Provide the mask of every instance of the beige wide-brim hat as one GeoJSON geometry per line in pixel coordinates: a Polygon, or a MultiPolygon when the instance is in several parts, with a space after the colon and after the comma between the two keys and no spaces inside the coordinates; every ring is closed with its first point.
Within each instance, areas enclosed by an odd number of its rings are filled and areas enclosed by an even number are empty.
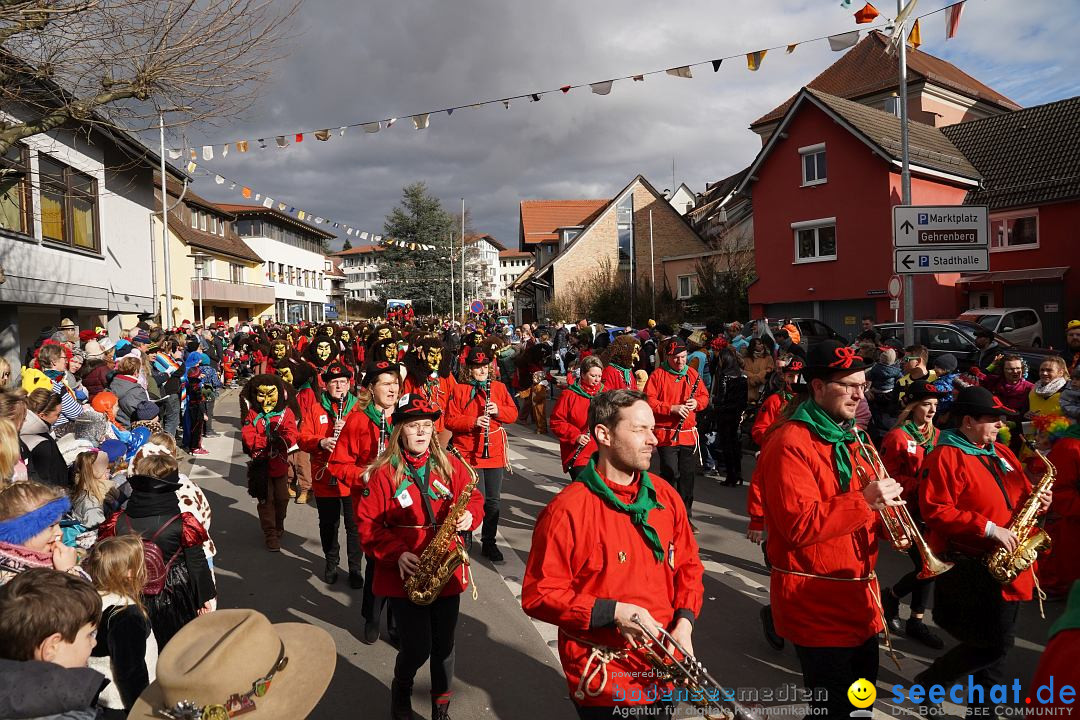
{"type": "Polygon", "coordinates": [[[325,630],[305,623],[271,623],[263,614],[248,609],[218,610],[196,618],[179,631],[161,652],[157,663],[156,678],[139,697],[128,716],[128,720],[162,720],[157,710],[172,709],[180,702],[189,701],[198,707],[213,705],[225,706],[233,695],[240,695],[251,691],[254,683],[272,672],[283,652],[288,664],[276,673],[263,697],[252,697],[256,709],[243,715],[246,720],[299,720],[307,717],[322,697],[334,673],[337,657],[334,641],[325,630]]]}

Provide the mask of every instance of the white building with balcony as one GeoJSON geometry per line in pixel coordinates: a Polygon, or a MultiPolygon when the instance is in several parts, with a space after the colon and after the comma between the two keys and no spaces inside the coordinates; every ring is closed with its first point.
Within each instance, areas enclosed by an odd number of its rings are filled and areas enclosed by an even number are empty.
{"type": "Polygon", "coordinates": [[[340,269],[345,274],[344,291],[349,301],[366,302],[377,302],[378,298],[379,270],[376,259],[383,246],[375,244],[358,245],[333,254],[333,257],[340,260],[340,269]]]}
{"type": "Polygon", "coordinates": [[[499,264],[499,273],[497,279],[497,289],[500,308],[508,312],[513,311],[514,301],[514,293],[510,290],[510,286],[532,263],[534,257],[532,253],[518,250],[505,250],[498,253],[499,264]]]}

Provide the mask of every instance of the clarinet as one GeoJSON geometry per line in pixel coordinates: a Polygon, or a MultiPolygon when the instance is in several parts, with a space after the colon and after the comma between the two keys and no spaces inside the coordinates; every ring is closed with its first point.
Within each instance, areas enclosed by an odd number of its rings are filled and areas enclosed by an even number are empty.
{"type": "MultiPolygon", "coordinates": [[[[686,416],[682,417],[676,426],[674,440],[677,444],[684,424],[689,416],[689,412],[686,416]]],[[[701,380],[701,376],[699,374],[690,389],[687,400],[692,399],[695,392],[701,380]]]]}
{"type": "Polygon", "coordinates": [[[568,461],[564,468],[564,472],[569,472],[570,469],[573,468],[575,463],[582,452],[590,443],[586,443],[585,445],[579,445],[568,461]]]}
{"type": "MultiPolygon", "coordinates": [[[[483,428],[483,442],[482,451],[479,457],[481,459],[490,459],[490,418],[489,420],[489,424],[483,428]]],[[[488,401],[489,394],[485,391],[482,391],[482,397],[485,407],[484,414],[487,415],[486,405],[488,401]]]]}
{"type": "MultiPolygon", "coordinates": [[[[330,478],[327,482],[327,486],[334,487],[338,485],[338,479],[331,473],[330,478]]],[[[336,429],[331,438],[336,442],[344,428],[344,424],[336,429]]],[[[337,424],[338,416],[338,403],[331,403],[335,414],[335,424],[337,424]]],[[[319,479],[321,479],[328,469],[329,463],[329,455],[326,464],[320,473],[319,479]]]]}

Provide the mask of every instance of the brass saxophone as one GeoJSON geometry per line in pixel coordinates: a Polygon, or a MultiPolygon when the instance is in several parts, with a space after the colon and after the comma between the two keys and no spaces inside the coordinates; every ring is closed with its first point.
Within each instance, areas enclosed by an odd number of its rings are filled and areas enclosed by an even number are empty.
{"type": "Polygon", "coordinates": [[[1001,546],[985,555],[984,561],[991,575],[1003,585],[1011,582],[1034,563],[1040,551],[1049,549],[1052,543],[1051,538],[1037,523],[1041,495],[1047,488],[1051,487],[1056,477],[1056,468],[1041,451],[1033,447],[1034,451],[1045,464],[1046,471],[1034,488],[1024,504],[1014,512],[1007,528],[1017,535],[1019,543],[1012,552],[1001,546]]]}
{"type": "Polygon", "coordinates": [[[453,550],[448,549],[458,533],[457,525],[466,509],[472,493],[478,483],[478,475],[463,459],[458,451],[452,446],[448,449],[460,460],[470,474],[470,480],[455,500],[435,535],[425,548],[419,560],[416,572],[405,581],[404,586],[410,600],[419,605],[429,605],[438,598],[442,590],[458,567],[469,564],[468,552],[460,542],[456,543],[453,550]]]}

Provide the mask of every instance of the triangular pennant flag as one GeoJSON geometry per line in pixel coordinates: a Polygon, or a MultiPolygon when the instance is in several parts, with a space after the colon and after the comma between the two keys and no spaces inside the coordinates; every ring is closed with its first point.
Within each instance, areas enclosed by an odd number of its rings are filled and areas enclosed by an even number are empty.
{"type": "Polygon", "coordinates": [[[720,69],[722,63],[722,59],[717,59],[711,61],[714,73],[720,69]]]}
{"type": "Polygon", "coordinates": [[[196,163],[192,161],[188,163],[187,168],[187,172],[192,175],[197,168],[198,167],[196,163]]]}
{"type": "Polygon", "coordinates": [[[397,118],[390,118],[390,119],[386,121],[386,128],[388,129],[394,125],[394,124],[397,120],[397,118]]]}
{"type": "Polygon", "coordinates": [[[315,132],[314,135],[317,140],[324,142],[330,140],[331,133],[329,129],[324,129],[315,132]]]}
{"type": "Polygon", "coordinates": [[[956,34],[963,9],[965,3],[961,2],[946,8],[946,39],[952,39],[956,34]]]}
{"type": "Polygon", "coordinates": [[[509,109],[511,102],[509,99],[505,99],[501,101],[504,106],[505,109],[509,109]]]}
{"type": "Polygon", "coordinates": [[[282,212],[285,212],[287,207],[285,203],[278,203],[278,210],[282,212]]]}
{"type": "Polygon", "coordinates": [[[216,184],[220,185],[224,184],[225,180],[225,178],[220,175],[215,175],[214,179],[216,184]]]}
{"type": "Polygon", "coordinates": [[[352,228],[347,228],[347,234],[351,236],[353,233],[353,232],[352,228]]]}
{"type": "Polygon", "coordinates": [[[374,241],[377,242],[382,240],[382,236],[377,235],[375,236],[374,237],[374,241]]]}
{"type": "Polygon", "coordinates": [[[269,209],[271,209],[273,205],[273,201],[270,197],[266,197],[263,202],[263,206],[269,209]]]}
{"type": "Polygon", "coordinates": [[[423,113],[412,116],[412,121],[416,130],[422,130],[428,128],[429,124],[429,113],[423,113]]]}
{"type": "Polygon", "coordinates": [[[381,122],[374,122],[372,123],[366,123],[361,126],[363,130],[367,133],[374,133],[378,132],[381,128],[381,122]]]}
{"type": "Polygon", "coordinates": [[[289,207],[287,212],[290,214],[292,214],[296,211],[295,207],[289,207]]]}
{"type": "Polygon", "coordinates": [[[666,73],[673,76],[684,78],[692,78],[692,74],[689,66],[680,66],[682,67],[671,68],[666,70],[666,73]]]}
{"type": "Polygon", "coordinates": [[[256,193],[255,198],[256,201],[258,201],[262,198],[261,193],[256,193]]]}
{"type": "Polygon", "coordinates": [[[919,19],[917,17],[907,38],[908,45],[909,43],[915,50],[921,45],[921,36],[919,19]]]}
{"type": "Polygon", "coordinates": [[[346,126],[341,126],[339,129],[339,136],[343,138],[346,132],[346,126]]]}
{"type": "Polygon", "coordinates": [[[246,186],[242,188],[241,193],[244,198],[251,198],[252,192],[250,188],[246,186]]]}
{"type": "Polygon", "coordinates": [[[857,24],[863,24],[873,22],[880,14],[878,10],[871,4],[867,2],[862,9],[853,14],[857,24]]]}
{"type": "Polygon", "coordinates": [[[786,50],[786,54],[790,54],[794,52],[798,44],[799,43],[797,43],[793,44],[787,45],[786,50]]]}
{"type": "Polygon", "coordinates": [[[369,234],[365,231],[359,233],[360,238],[364,240],[366,240],[369,238],[369,234]]]}
{"type": "Polygon", "coordinates": [[[208,161],[213,159],[214,156],[213,147],[212,145],[206,145],[202,147],[202,155],[203,159],[208,161]]]}
{"type": "Polygon", "coordinates": [[[446,113],[448,117],[452,115],[455,109],[456,108],[448,108],[446,111],[446,113]]]}
{"type": "Polygon", "coordinates": [[[532,102],[539,102],[541,98],[541,94],[530,94],[529,97],[532,102]]]}
{"type": "Polygon", "coordinates": [[[321,217],[316,217],[314,221],[318,224],[325,222],[325,219],[321,217]]]}
{"type": "Polygon", "coordinates": [[[634,75],[633,77],[632,75],[632,80],[638,82],[644,82],[644,75],[634,75]]]}
{"type": "Polygon", "coordinates": [[[198,152],[196,149],[192,148],[189,150],[189,154],[190,160],[194,161],[198,159],[198,152]]]}
{"type": "Polygon", "coordinates": [[[257,141],[259,145],[260,149],[265,149],[267,146],[264,138],[259,138],[257,141]]]}
{"type": "Polygon", "coordinates": [[[233,182],[231,182],[229,186],[229,190],[231,191],[236,189],[237,183],[233,182]]]}
{"type": "Polygon", "coordinates": [[[304,137],[303,133],[296,133],[295,136],[295,142],[299,143],[303,142],[304,137]]]}
{"type": "Polygon", "coordinates": [[[746,55],[747,66],[750,71],[757,71],[760,67],[762,62],[768,50],[759,51],[748,53],[746,55]]]}
{"type": "Polygon", "coordinates": [[[229,144],[224,144],[226,145],[223,145],[221,153],[223,158],[227,157],[229,153],[229,144]]]}
{"type": "Polygon", "coordinates": [[[276,143],[279,148],[283,148],[288,147],[289,143],[285,137],[286,136],[276,136],[276,143]]]}
{"type": "Polygon", "coordinates": [[[852,0],[841,0],[840,6],[845,9],[850,9],[852,0]]]}
{"type": "Polygon", "coordinates": [[[890,37],[890,44],[887,48],[888,52],[893,52],[898,48],[900,40],[903,36],[903,32],[906,21],[913,12],[918,0],[909,0],[894,20],[892,33],[890,37]]]}
{"type": "Polygon", "coordinates": [[[335,222],[334,221],[333,226],[334,228],[338,228],[340,227],[339,223],[335,222]]]}
{"type": "Polygon", "coordinates": [[[408,245],[409,249],[411,250],[415,250],[416,248],[416,244],[411,242],[408,245]]]}
{"type": "Polygon", "coordinates": [[[860,31],[855,30],[849,32],[833,35],[828,37],[829,46],[832,51],[842,51],[855,45],[858,41],[860,31]]]}
{"type": "Polygon", "coordinates": [[[301,210],[297,212],[297,216],[299,220],[304,220],[306,215],[306,213],[302,210],[301,210]]]}
{"type": "Polygon", "coordinates": [[[590,84],[591,91],[595,94],[602,95],[606,95],[610,93],[613,85],[614,80],[610,80],[606,81],[600,82],[590,84]]]}
{"type": "Polygon", "coordinates": [[[249,148],[249,144],[247,140],[243,140],[236,143],[236,148],[238,152],[243,153],[248,152],[249,148]]]}
{"type": "Polygon", "coordinates": [[[182,153],[181,150],[175,149],[168,150],[168,155],[170,159],[175,160],[179,159],[182,153]]]}
{"type": "Polygon", "coordinates": [[[560,87],[560,91],[565,94],[569,92],[572,88],[572,86],[570,85],[567,85],[560,87]]]}

